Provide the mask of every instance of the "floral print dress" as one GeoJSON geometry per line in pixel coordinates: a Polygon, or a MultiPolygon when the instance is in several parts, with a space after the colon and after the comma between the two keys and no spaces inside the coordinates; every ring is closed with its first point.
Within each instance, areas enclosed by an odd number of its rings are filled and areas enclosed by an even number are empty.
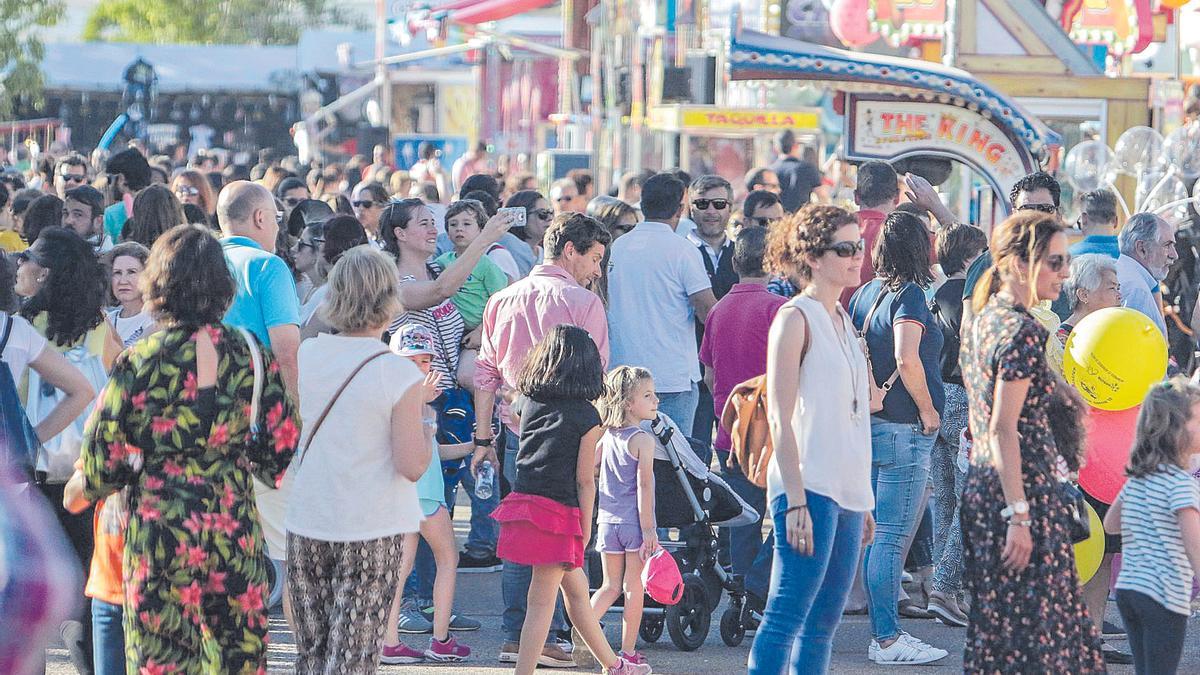
{"type": "Polygon", "coordinates": [[[264,363],[258,441],[252,442],[249,416],[254,380],[249,349],[239,331],[220,324],[199,328],[210,335],[218,356],[216,384],[211,390],[200,391],[197,380],[195,332],[178,328],[160,331],[121,353],[88,425],[82,456],[87,498],[95,500],[129,485],[129,519],[124,555],[124,621],[127,663],[131,673],[265,673],[268,582],[264,544],[255,506],[251,474],[276,486],[293,455],[299,436],[296,412],[284,389],[278,366],[267,349],[260,346],[264,363]]]}
{"type": "Polygon", "coordinates": [[[969,408],[969,422],[973,439],[987,438],[997,378],[1006,381],[1030,380],[1031,384],[1018,421],[1024,493],[1030,508],[1033,549],[1028,567],[1017,573],[1006,568],[1001,561],[1009,526],[1000,514],[1005,504],[998,471],[983,442],[975,442],[961,505],[961,522],[964,547],[964,583],[972,600],[964,659],[965,673],[1105,673],[1099,636],[1086,611],[1079,588],[1068,524],[1070,514],[1056,487],[1055,467],[1058,454],[1047,416],[1048,403],[1056,386],[1066,386],[1052,374],[1046,356],[1047,330],[1030,313],[1002,296],[993,296],[962,341],[961,361],[969,408]]]}

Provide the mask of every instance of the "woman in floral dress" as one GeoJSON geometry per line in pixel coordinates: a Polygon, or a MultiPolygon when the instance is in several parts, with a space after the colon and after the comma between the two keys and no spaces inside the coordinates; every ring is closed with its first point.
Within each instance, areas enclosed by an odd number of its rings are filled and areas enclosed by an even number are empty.
{"type": "MultiPolygon", "coordinates": [[[[965,673],[1104,673],[1099,635],[1089,618],[1080,593],[1069,530],[1069,508],[1057,489],[1056,465],[1059,454],[1074,455],[1076,449],[1056,444],[1048,412],[1067,386],[1051,372],[1044,353],[1048,333],[1025,308],[1040,300],[1056,298],[1068,273],[1067,240],[1054,216],[1025,211],[1003,222],[992,235],[991,251],[996,264],[980,281],[974,298],[977,316],[963,337],[961,362],[969,403],[969,425],[975,443],[961,506],[966,591],[972,598],[964,660],[965,673]]],[[[1067,456],[1067,465],[1078,467],[1078,457],[1067,456]]]]}
{"type": "Polygon", "coordinates": [[[180,225],[157,240],[141,281],[148,308],[164,328],[120,354],[89,426],[82,457],[85,496],[93,501],[130,485],[124,567],[126,654],[128,667],[134,672],[249,673],[266,671],[267,566],[251,483],[251,473],[276,486],[294,452],[299,436],[294,407],[286,395],[276,362],[263,346],[259,434],[251,433],[250,409],[255,378],[250,349],[241,333],[219,323],[235,291],[218,242],[205,228],[180,225]]]}

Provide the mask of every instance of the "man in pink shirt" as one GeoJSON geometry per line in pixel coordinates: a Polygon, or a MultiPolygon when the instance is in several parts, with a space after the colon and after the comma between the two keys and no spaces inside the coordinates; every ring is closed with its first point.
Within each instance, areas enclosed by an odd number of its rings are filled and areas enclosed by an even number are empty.
{"type": "MultiPolygon", "coordinates": [[[[767,362],[767,343],[771,324],[777,312],[789,300],[767,290],[768,275],[763,265],[767,236],[766,228],[755,226],[742,229],[733,246],[732,263],[740,281],[716,304],[707,317],[699,357],[706,367],[705,380],[713,394],[715,411],[718,419],[733,388],[742,382],[765,373],[767,362]]],[[[729,556],[733,573],[745,577],[747,590],[752,593],[751,606],[761,613],[767,592],[770,568],[771,540],[763,542],[760,519],[758,523],[729,529],[729,556]]],[[[729,457],[731,442],[729,433],[719,425],[715,446],[727,483],[759,513],[766,513],[766,490],[752,485],[729,457]]]]}
{"type": "MultiPolygon", "coordinates": [[[[528,276],[490,297],[483,314],[481,344],[476,364],[475,387],[476,433],[471,469],[473,475],[485,460],[499,468],[492,423],[498,393],[500,400],[504,452],[503,475],[511,485],[516,480],[517,429],[508,413],[508,402],[503,395],[512,391],[518,372],[531,348],[558,324],[571,324],[585,329],[595,340],[605,369],[609,361],[608,326],[603,301],[587,287],[599,280],[604,252],[611,239],[607,230],[600,222],[577,213],[565,213],[555,218],[543,236],[545,263],[534,267],[528,276]]],[[[505,562],[502,577],[502,595],[506,604],[502,618],[505,640],[500,653],[500,662],[515,663],[532,568],[505,562]]],[[[554,633],[566,627],[560,607],[555,614],[550,638],[538,663],[545,666],[568,667],[574,664],[569,654],[553,641],[554,633]]]]}

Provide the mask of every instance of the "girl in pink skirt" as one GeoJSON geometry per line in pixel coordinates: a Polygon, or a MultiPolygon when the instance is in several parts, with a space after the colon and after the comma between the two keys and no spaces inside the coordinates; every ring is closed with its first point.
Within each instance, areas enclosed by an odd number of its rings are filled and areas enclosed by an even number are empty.
{"type": "Polygon", "coordinates": [[[576,326],[558,325],[530,352],[515,384],[520,395],[511,408],[513,415],[519,419],[519,449],[516,456],[517,475],[513,490],[491,514],[501,525],[496,555],[506,561],[532,566],[533,570],[518,653],[517,675],[533,675],[546,640],[559,589],[563,592],[567,613],[592,653],[610,675],[646,675],[652,672],[648,665],[631,663],[613,652],[590,608],[588,580],[581,568],[592,522],[596,493],[594,472],[596,447],[602,433],[600,416],[592,404],[603,392],[603,367],[597,347],[588,333],[576,326]]]}

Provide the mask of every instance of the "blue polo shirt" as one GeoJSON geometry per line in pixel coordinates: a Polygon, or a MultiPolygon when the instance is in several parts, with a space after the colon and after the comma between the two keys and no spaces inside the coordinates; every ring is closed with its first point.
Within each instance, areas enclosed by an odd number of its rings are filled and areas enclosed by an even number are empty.
{"type": "Polygon", "coordinates": [[[235,296],[224,318],[225,324],[250,330],[263,344],[270,346],[269,329],[277,326],[300,323],[300,309],[294,280],[290,270],[281,258],[264,250],[250,238],[236,236],[221,239],[226,260],[235,283],[235,296]]]}
{"type": "Polygon", "coordinates": [[[1120,257],[1118,237],[1114,235],[1089,235],[1070,247],[1070,252],[1073,257],[1088,254],[1103,254],[1115,259],[1120,257]]]}
{"type": "Polygon", "coordinates": [[[123,230],[124,225],[128,219],[123,201],[118,202],[107,207],[104,211],[103,227],[105,232],[113,242],[117,242],[122,241],[121,235],[123,230]]]}

